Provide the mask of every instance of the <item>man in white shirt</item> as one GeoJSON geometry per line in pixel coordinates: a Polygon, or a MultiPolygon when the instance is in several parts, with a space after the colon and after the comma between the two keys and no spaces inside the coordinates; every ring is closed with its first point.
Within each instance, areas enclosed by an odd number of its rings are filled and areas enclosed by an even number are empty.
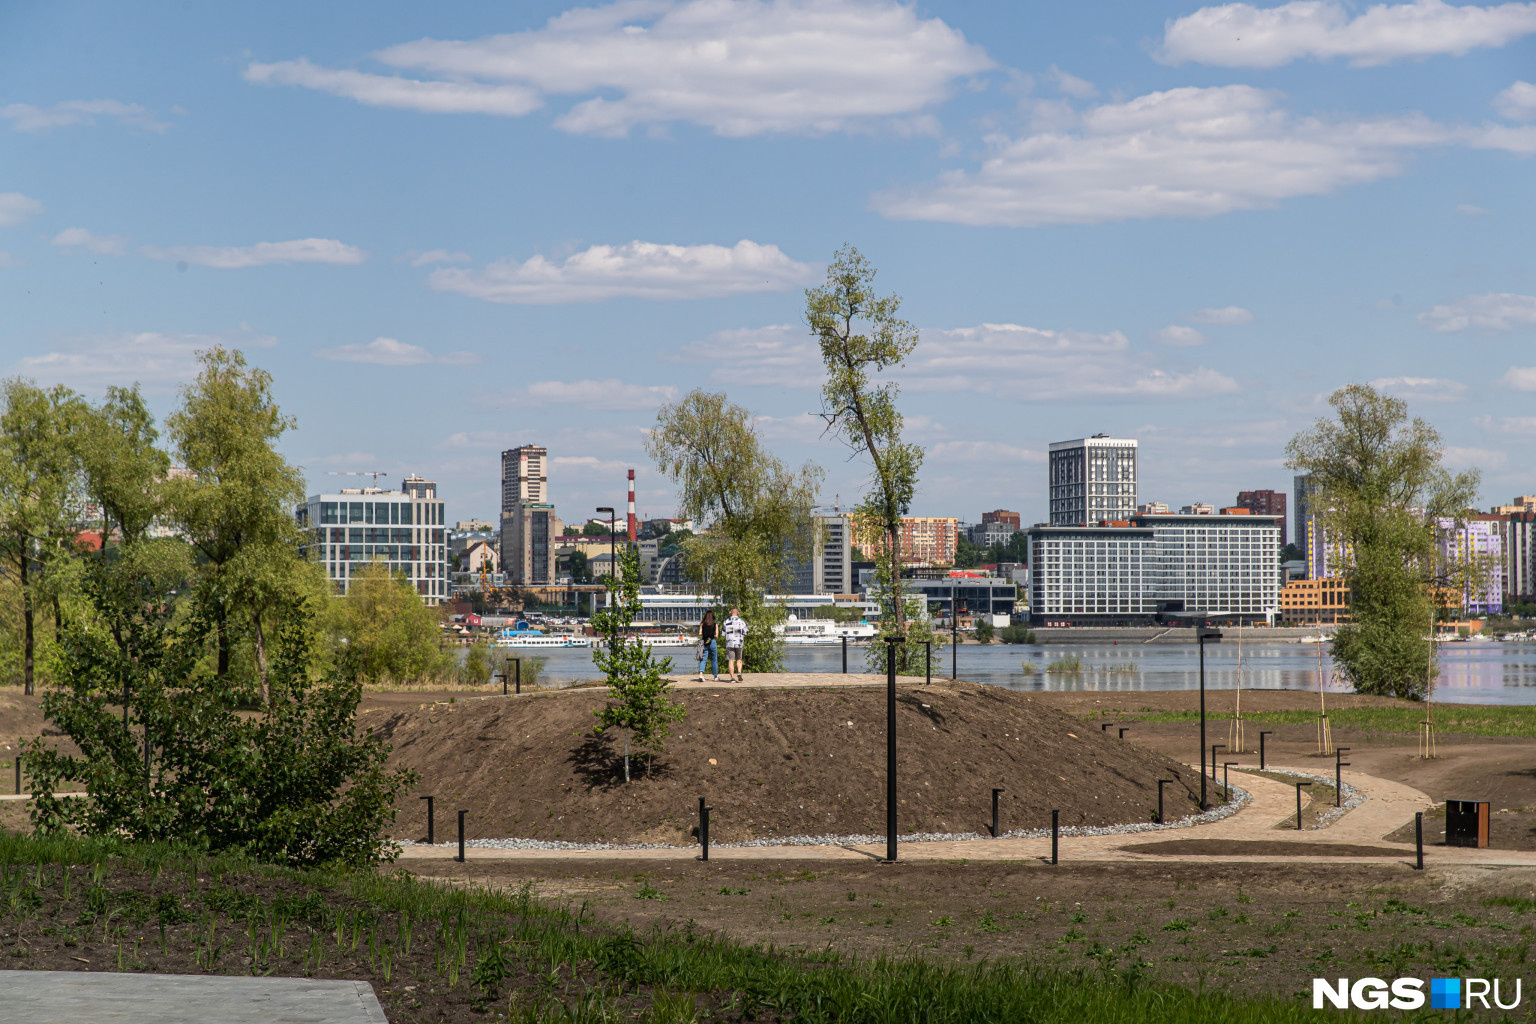
{"type": "Polygon", "coordinates": [[[733,607],[722,627],[722,632],[725,639],[728,678],[732,676],[739,682],[744,681],[742,674],[743,649],[748,628],[746,623],[740,616],[738,607],[733,607]]]}

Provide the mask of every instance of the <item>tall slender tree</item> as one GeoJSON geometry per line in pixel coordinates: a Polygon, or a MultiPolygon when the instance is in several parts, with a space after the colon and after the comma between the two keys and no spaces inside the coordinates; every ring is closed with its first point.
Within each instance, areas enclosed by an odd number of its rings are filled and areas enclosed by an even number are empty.
{"type": "Polygon", "coordinates": [[[0,414],[0,567],[17,585],[21,604],[24,691],[31,696],[35,687],[38,606],[52,604],[56,621],[59,615],[55,587],[59,578],[59,563],[76,552],[75,540],[82,509],[75,435],[85,411],[83,400],[61,385],[45,390],[28,380],[13,377],[0,386],[4,404],[0,414]]]}
{"type": "MultiPolygon", "coordinates": [[[[876,555],[883,603],[882,634],[908,640],[902,653],[903,665],[910,665],[917,642],[907,625],[916,609],[903,590],[902,518],[910,511],[923,455],[921,447],[904,439],[904,418],[897,407],[898,383],[880,376],[901,367],[918,342],[916,327],[899,316],[901,300],[897,295],[878,296],[873,289],[877,270],[855,247],[846,244],[835,254],[822,287],[806,290],[805,320],[818,341],[827,376],[822,389],[822,415],[827,432],[838,438],[857,456],[867,458],[871,470],[869,488],[854,514],[861,526],[877,530],[885,541],[876,555]]],[[[871,657],[884,658],[884,652],[875,652],[871,657]]]]}
{"type": "Polygon", "coordinates": [[[271,617],[302,598],[303,560],[299,554],[300,535],[292,512],[304,493],[302,476],[274,447],[295,422],[281,412],[273,396],[271,375],[248,365],[242,352],[216,347],[198,354],[203,367],[194,382],[183,390],[181,407],[167,420],[168,431],[185,473],[173,474],[167,488],[171,513],[202,559],[201,585],[213,620],[219,677],[228,676],[236,626],[250,629],[263,703],[270,699],[267,675],[266,635],[271,617]]]}
{"type": "Polygon", "coordinates": [[[109,386],[104,401],[83,417],[77,443],[87,496],[100,507],[103,519],[100,554],[105,557],[108,541],[115,529],[121,545],[131,545],[143,537],[162,510],[164,485],[170,469],[170,456],[159,447],[155,419],[143,401],[137,384],[130,388],[109,386]]]}

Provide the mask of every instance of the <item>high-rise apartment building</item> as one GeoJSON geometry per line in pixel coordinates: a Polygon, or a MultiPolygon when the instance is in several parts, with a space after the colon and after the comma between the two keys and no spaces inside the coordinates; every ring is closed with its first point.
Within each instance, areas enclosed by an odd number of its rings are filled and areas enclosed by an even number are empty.
{"type": "Polygon", "coordinates": [[[1119,439],[1099,434],[1092,437],[1049,444],[1048,464],[1050,526],[1088,526],[1104,521],[1124,521],[1137,513],[1137,440],[1119,439]]]}
{"type": "Polygon", "coordinates": [[[1293,519],[1293,534],[1297,539],[1298,544],[1307,544],[1308,519],[1313,514],[1312,501],[1312,491],[1309,474],[1300,474],[1293,477],[1292,507],[1293,519]]]}
{"type": "Polygon", "coordinates": [[[1504,585],[1507,601],[1536,602],[1536,511],[1520,511],[1499,514],[1504,562],[1504,585]]]}
{"type": "Polygon", "coordinates": [[[1287,498],[1284,493],[1271,490],[1240,491],[1235,502],[1235,506],[1249,509],[1253,514],[1280,517],[1282,548],[1288,545],[1287,498]]]}
{"type": "Polygon", "coordinates": [[[500,521],[500,552],[502,568],[511,584],[522,586],[553,584],[555,578],[555,552],[562,527],[547,492],[547,448],[537,445],[523,445],[502,452],[502,503],[500,521]]]}
{"type": "Polygon", "coordinates": [[[438,605],[448,597],[448,550],[445,540],[443,502],[436,497],[434,482],[409,477],[405,483],[418,485],[393,491],[376,488],[344,489],[338,492],[312,495],[296,511],[297,523],[306,534],[305,553],[324,567],[328,577],[342,594],[348,593],[352,577],[363,564],[379,564],[410,581],[427,604],[438,605]]]}
{"type": "Polygon", "coordinates": [[[999,509],[989,512],[983,512],[981,519],[983,525],[995,523],[1010,527],[1015,533],[1021,529],[1021,517],[1020,513],[999,509]]]}
{"type": "Polygon", "coordinates": [[[1469,515],[1461,524],[1447,517],[1437,520],[1437,544],[1441,557],[1447,564],[1467,567],[1474,582],[1464,584],[1462,592],[1462,612],[1469,616],[1497,614],[1503,611],[1507,567],[1503,547],[1505,536],[1505,523],[1499,514],[1469,515]]]}
{"type": "Polygon", "coordinates": [[[845,514],[817,514],[812,517],[816,535],[816,548],[808,561],[794,560],[791,569],[793,574],[788,583],[788,592],[796,594],[848,594],[856,592],[856,582],[852,577],[852,552],[853,544],[851,518],[845,514]]]}
{"type": "MultiPolygon", "coordinates": [[[[903,563],[924,563],[932,565],[953,565],[956,555],[960,522],[954,517],[926,517],[908,516],[901,519],[900,538],[903,563]]],[[[866,533],[851,527],[854,544],[870,557],[886,548],[886,537],[884,533],[866,533]]]]}

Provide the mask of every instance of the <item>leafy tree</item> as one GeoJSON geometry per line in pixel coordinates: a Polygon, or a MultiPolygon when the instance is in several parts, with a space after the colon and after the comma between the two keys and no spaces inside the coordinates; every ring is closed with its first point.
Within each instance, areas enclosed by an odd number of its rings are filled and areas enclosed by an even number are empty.
{"type": "Polygon", "coordinates": [[[577,550],[571,553],[569,561],[571,576],[574,584],[587,584],[592,582],[592,577],[587,555],[583,551],[577,550]]]}
{"type": "Polygon", "coordinates": [[[466,652],[465,658],[460,668],[460,677],[464,682],[474,685],[483,685],[489,680],[491,672],[487,655],[488,645],[483,639],[472,641],[466,652]]]}
{"type": "Polygon", "coordinates": [[[362,564],[352,575],[347,594],[336,600],[332,630],[348,652],[350,665],[360,678],[370,682],[419,679],[441,673],[448,659],[441,646],[438,614],[424,602],[407,577],[391,574],[384,564],[362,564]]]}
{"type": "Polygon", "coordinates": [[[76,437],[86,406],[74,393],[60,386],[45,390],[28,381],[13,377],[2,384],[4,406],[0,413],[0,569],[18,588],[21,608],[24,691],[30,696],[35,689],[38,606],[52,605],[57,630],[59,615],[58,592],[63,562],[74,554],[80,496],[76,437]]]}
{"type": "Polygon", "coordinates": [[[983,563],[983,559],[988,549],[981,548],[962,535],[957,538],[957,544],[954,568],[973,568],[983,563]]]}
{"type": "Polygon", "coordinates": [[[217,347],[198,354],[203,367],[194,383],[183,390],[181,407],[169,417],[167,426],[177,454],[186,471],[167,483],[168,503],[174,517],[202,559],[201,587],[212,619],[219,677],[228,675],[234,636],[232,620],[240,617],[255,646],[257,671],[264,703],[268,698],[266,632],[279,610],[303,598],[310,576],[298,552],[301,537],[291,510],[304,495],[302,475],[275,450],[275,443],[295,422],[281,413],[272,394],[271,375],[247,364],[242,352],[217,347]]]}
{"type": "Polygon", "coordinates": [[[1304,561],[1306,558],[1306,553],[1303,548],[1296,543],[1294,542],[1288,544],[1282,549],[1281,558],[1281,562],[1290,561],[1304,561]]]}
{"type": "Polygon", "coordinates": [[[610,532],[617,532],[618,524],[616,520],[613,531],[610,531],[608,523],[587,522],[580,531],[582,536],[607,538],[610,534],[610,532]]]}
{"type": "Polygon", "coordinates": [[[347,667],[317,682],[311,679],[313,632],[305,606],[284,609],[271,668],[272,697],[262,715],[241,714],[240,693],[202,666],[206,633],[214,624],[206,593],[197,594],[187,615],[174,612],[166,579],[135,569],[131,558],[120,564],[90,563],[83,586],[105,629],[70,623],[62,636],[63,686],[44,695],[43,713],[80,751],[71,755],[34,740],[25,753],[38,796],[31,814],[41,832],[73,826],[86,834],[189,843],[214,851],[238,849],[260,858],[300,865],[334,861],[363,865],[398,851],[384,836],[399,794],[415,782],[414,772],[384,767],[390,749],[371,731],[359,736],[354,725],[361,687],[347,667]],[[57,788],[67,782],[86,784],[87,797],[55,796],[57,788]],[[117,705],[129,694],[122,716],[117,705]]]}
{"type": "Polygon", "coordinates": [[[760,672],[781,670],[783,641],[772,628],[786,617],[783,608],[766,604],[765,594],[787,591],[796,563],[810,561],[818,547],[812,514],[822,470],[810,462],[795,471],[764,449],[748,411],[720,394],[695,389],[676,403],[663,405],[645,445],[663,475],[677,483],[679,514],[700,524],[704,532],[683,542],[689,577],[708,584],[718,594],[722,611],[738,606],[749,628],[742,657],[746,671],[760,672]]]}
{"type": "Polygon", "coordinates": [[[828,374],[822,390],[822,415],[828,431],[844,442],[854,454],[868,459],[871,468],[870,487],[854,514],[862,532],[883,536],[883,542],[874,554],[882,610],[881,635],[868,652],[872,665],[885,666],[887,639],[902,639],[899,671],[914,672],[921,663],[922,641],[935,639],[922,614],[921,604],[905,595],[902,578],[901,520],[910,511],[923,454],[920,446],[903,440],[904,419],[896,404],[900,386],[892,379],[877,380],[902,365],[917,343],[916,327],[899,317],[900,298],[894,294],[880,298],[874,292],[875,267],[854,247],[845,246],[836,253],[823,287],[806,290],[806,320],[818,344],[828,374]]]}
{"type": "Polygon", "coordinates": [[[1036,640],[1035,634],[1025,625],[1008,625],[997,632],[998,639],[1005,644],[1034,644],[1036,640]]]}
{"type": "Polygon", "coordinates": [[[105,400],[84,415],[77,444],[87,494],[103,510],[102,553],[105,558],[108,538],[116,528],[121,546],[128,546],[140,541],[163,510],[163,490],[170,468],[170,456],[156,445],[160,434],[136,384],[133,388],[108,387],[105,400]]]}
{"type": "Polygon", "coordinates": [[[1431,670],[1429,645],[1423,638],[1431,620],[1433,587],[1453,587],[1459,591],[1478,570],[1476,566],[1447,564],[1437,555],[1436,526],[1442,518],[1459,522],[1478,491],[1476,470],[1453,475],[1441,466],[1443,446],[1438,432],[1424,420],[1408,418],[1405,402],[1354,383],[1329,396],[1335,414],[1294,437],[1287,446],[1288,467],[1311,475],[1314,502],[1330,544],[1345,553],[1353,622],[1336,631],[1332,655],[1358,692],[1425,699],[1431,670]]]}
{"type": "Polygon", "coordinates": [[[993,641],[994,635],[994,627],[991,621],[987,619],[977,619],[974,629],[974,635],[976,640],[980,643],[985,644],[989,644],[993,641]]]}
{"type": "Polygon", "coordinates": [[[642,609],[639,596],[641,574],[637,552],[627,549],[620,555],[619,574],[604,578],[611,606],[595,612],[591,621],[602,643],[593,649],[593,660],[607,678],[609,689],[605,706],[593,712],[600,722],[596,731],[600,734],[611,728],[623,729],[625,737],[623,758],[625,783],[630,782],[630,748],[632,742],[652,755],[663,752],[672,722],[680,721],[687,715],[684,706],[671,700],[671,685],[666,675],[672,668],[671,658],[654,659],[651,646],[629,632],[632,622],[642,609]]]}

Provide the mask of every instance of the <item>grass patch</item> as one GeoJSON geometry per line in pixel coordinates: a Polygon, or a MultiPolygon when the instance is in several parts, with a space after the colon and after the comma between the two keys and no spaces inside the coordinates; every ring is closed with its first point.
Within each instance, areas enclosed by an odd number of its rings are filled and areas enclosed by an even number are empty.
{"type": "Polygon", "coordinates": [[[1286,1024],[1313,1019],[1309,1004],[1295,997],[1248,999],[1149,981],[1137,970],[1064,971],[1021,961],[950,964],[910,957],[857,959],[826,950],[798,953],[752,947],[680,926],[643,933],[595,921],[587,911],[535,901],[528,887],[515,892],[432,882],[401,873],[293,870],[157,847],[129,847],[69,838],[39,839],[0,835],[0,962],[9,968],[60,968],[75,955],[90,960],[92,970],[367,978],[394,1020],[513,1021],[742,1019],[802,1023],[913,1021],[960,1024],[1013,1020],[1044,1024],[1077,1024],[1085,1020],[1115,1024],[1286,1024]]]}
{"type": "Polygon", "coordinates": [[[1049,674],[1079,674],[1085,671],[1085,667],[1080,656],[1076,655],[1070,655],[1052,661],[1045,667],[1045,672],[1049,674]]]}
{"type": "MultiPolygon", "coordinates": [[[[1536,738],[1536,706],[1485,707],[1481,706],[1460,706],[1437,703],[1433,705],[1432,719],[1438,732],[1476,735],[1536,738]]],[[[1328,711],[1331,727],[1383,733],[1417,733],[1424,718],[1424,706],[1339,708],[1328,711]]],[[[1244,721],[1262,724],[1293,725],[1311,725],[1317,721],[1317,713],[1309,709],[1244,713],[1244,721]]],[[[1199,714],[1194,711],[1160,711],[1126,714],[1120,717],[1150,722],[1198,722],[1199,714]]],[[[1207,714],[1208,720],[1231,719],[1231,714],[1207,714]]]]}

